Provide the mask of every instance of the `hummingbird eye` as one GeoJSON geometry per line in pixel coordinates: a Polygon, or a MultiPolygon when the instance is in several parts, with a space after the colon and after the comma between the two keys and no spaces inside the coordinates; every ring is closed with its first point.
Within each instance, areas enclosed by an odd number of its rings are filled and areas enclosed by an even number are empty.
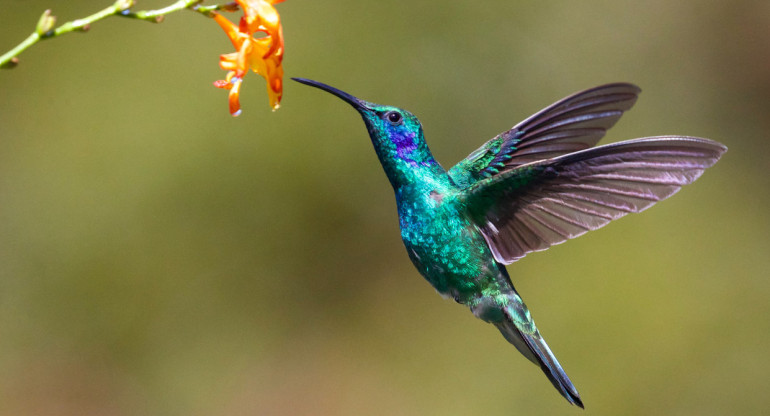
{"type": "Polygon", "coordinates": [[[399,112],[395,111],[390,111],[386,113],[384,117],[387,121],[393,125],[397,125],[401,123],[402,121],[402,116],[399,112]]]}

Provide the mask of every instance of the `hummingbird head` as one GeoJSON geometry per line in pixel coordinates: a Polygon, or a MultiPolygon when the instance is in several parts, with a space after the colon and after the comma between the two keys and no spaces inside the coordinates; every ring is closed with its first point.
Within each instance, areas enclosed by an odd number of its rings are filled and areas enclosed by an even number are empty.
{"type": "Polygon", "coordinates": [[[361,114],[380,160],[390,177],[389,167],[393,163],[404,162],[411,167],[435,163],[433,158],[425,143],[420,122],[414,115],[405,110],[391,106],[379,105],[362,100],[333,87],[316,81],[300,78],[291,78],[298,82],[321,89],[334,95],[351,105],[361,114]]]}

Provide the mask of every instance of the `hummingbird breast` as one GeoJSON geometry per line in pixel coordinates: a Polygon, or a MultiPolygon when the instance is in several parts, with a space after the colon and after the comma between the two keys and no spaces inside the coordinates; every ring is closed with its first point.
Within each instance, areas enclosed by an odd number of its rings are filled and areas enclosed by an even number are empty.
{"type": "Polygon", "coordinates": [[[490,251],[481,233],[466,215],[454,191],[449,189],[424,189],[417,194],[397,196],[398,207],[402,239],[410,258],[418,270],[438,292],[462,303],[474,297],[489,282],[497,269],[490,251]]]}

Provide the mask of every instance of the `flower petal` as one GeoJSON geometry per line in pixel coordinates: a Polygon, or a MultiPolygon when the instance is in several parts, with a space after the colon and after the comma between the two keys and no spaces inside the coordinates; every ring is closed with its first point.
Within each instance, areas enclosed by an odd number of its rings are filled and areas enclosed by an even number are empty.
{"type": "Polygon", "coordinates": [[[241,114],[241,110],[239,101],[239,97],[240,87],[242,82],[242,78],[234,78],[231,82],[232,87],[230,90],[228,98],[230,114],[235,117],[239,116],[241,114]]]}
{"type": "Polygon", "coordinates": [[[262,76],[266,81],[270,106],[275,110],[279,107],[282,96],[283,78],[282,62],[284,50],[284,42],[280,17],[273,5],[285,0],[236,0],[244,14],[236,25],[220,14],[214,12],[214,19],[225,32],[235,48],[236,52],[220,55],[220,68],[229,71],[226,80],[217,81],[213,84],[219,88],[229,89],[229,105],[231,114],[237,116],[241,111],[239,101],[240,87],[246,72],[250,69],[262,76]],[[261,37],[254,37],[259,33],[265,34],[261,37]]]}
{"type": "Polygon", "coordinates": [[[214,13],[214,19],[220,26],[223,29],[235,48],[238,49],[243,41],[241,34],[236,26],[226,18],[222,15],[218,13],[214,13]]]}

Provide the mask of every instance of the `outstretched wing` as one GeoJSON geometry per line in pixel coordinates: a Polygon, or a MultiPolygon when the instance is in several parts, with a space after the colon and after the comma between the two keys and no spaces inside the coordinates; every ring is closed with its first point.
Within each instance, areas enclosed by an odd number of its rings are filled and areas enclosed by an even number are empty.
{"type": "Polygon", "coordinates": [[[629,213],[639,212],[677,192],[681,187],[694,181],[728,149],[722,144],[703,138],[668,136],[636,139],[592,148],[520,166],[477,182],[465,190],[463,195],[469,214],[480,228],[497,261],[508,265],[532,251],[540,251],[603,226],[629,213]]]}
{"type": "Polygon", "coordinates": [[[601,86],[580,92],[563,99],[542,110],[486,143],[452,168],[448,173],[455,183],[462,188],[469,186],[478,181],[519,165],[554,157],[592,147],[603,137],[607,129],[613,126],[625,111],[633,106],[641,90],[636,85],[625,83],[615,83],[601,86]]]}

